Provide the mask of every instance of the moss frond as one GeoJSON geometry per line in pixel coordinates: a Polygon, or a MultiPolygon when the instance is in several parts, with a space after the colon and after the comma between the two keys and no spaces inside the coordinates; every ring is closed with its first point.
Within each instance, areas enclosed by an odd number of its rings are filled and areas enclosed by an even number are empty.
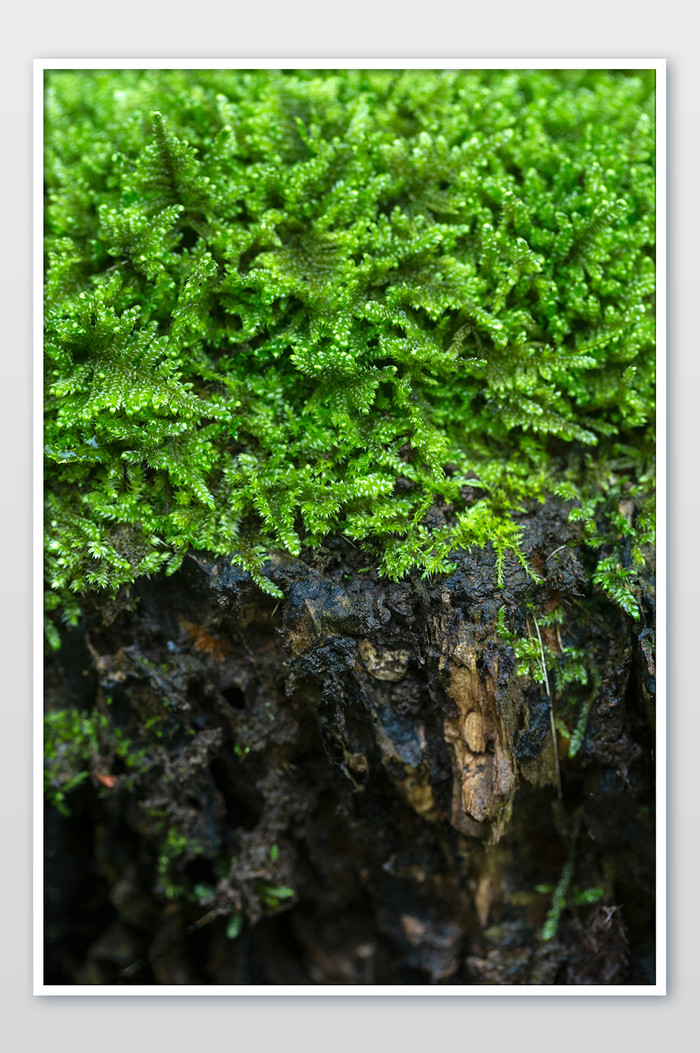
{"type": "Polygon", "coordinates": [[[631,615],[651,529],[654,396],[654,81],[650,71],[560,70],[287,70],[59,70],[46,73],[46,416],[47,578],[61,608],[74,618],[76,598],[92,587],[110,589],[162,568],[173,570],[190,547],[231,555],[269,592],[277,593],[262,569],[273,548],[296,554],[337,532],[364,546],[386,575],[445,573],[456,547],[492,545],[500,576],[507,557],[523,562],[517,517],[524,501],[566,491],[598,560],[590,579],[631,615]],[[437,502],[447,509],[446,526],[430,526],[426,512],[437,502]]]}

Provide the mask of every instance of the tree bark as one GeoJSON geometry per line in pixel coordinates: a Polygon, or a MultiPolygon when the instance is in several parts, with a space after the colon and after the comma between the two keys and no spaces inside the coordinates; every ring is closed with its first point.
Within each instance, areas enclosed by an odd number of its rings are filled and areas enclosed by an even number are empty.
{"type": "MultiPolygon", "coordinates": [[[[654,983],[653,588],[648,585],[642,623],[634,623],[601,596],[583,596],[582,551],[564,505],[554,500],[523,515],[524,551],[543,581],[536,583],[515,560],[507,564],[500,587],[490,549],[457,553],[457,569],[445,578],[392,583],[365,569],[369,558],[341,539],[299,559],[275,555],[265,569],[286,595],[279,602],[264,595],[228,561],[196,553],[176,576],[141,582],[115,600],[92,600],[81,623],[46,667],[48,708],[73,707],[106,717],[88,762],[89,776],[69,795],[70,816],[46,808],[46,982],[75,984],[518,985],[654,983]],[[501,607],[513,632],[532,635],[544,615],[563,607],[562,629],[541,628],[542,648],[558,657],[563,647],[582,647],[595,663],[598,680],[576,696],[551,689],[559,727],[588,718],[580,750],[572,757],[561,730],[554,737],[547,686],[518,673],[514,651],[496,629],[501,607]]],[[[52,775],[66,781],[58,760],[52,775]]]]}

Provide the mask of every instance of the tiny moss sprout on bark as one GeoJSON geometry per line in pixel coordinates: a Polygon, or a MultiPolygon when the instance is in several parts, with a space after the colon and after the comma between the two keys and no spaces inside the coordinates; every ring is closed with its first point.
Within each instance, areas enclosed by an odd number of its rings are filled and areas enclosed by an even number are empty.
{"type": "Polygon", "coordinates": [[[46,562],[48,641],[58,646],[61,621],[76,624],[82,596],[92,590],[114,590],[144,575],[175,571],[190,549],[230,555],[268,593],[280,595],[264,568],[272,550],[297,555],[340,533],[367,552],[367,562],[395,581],[413,570],[432,576],[450,571],[454,549],[492,545],[500,573],[510,559],[525,563],[518,517],[529,503],[554,493],[569,502],[590,550],[589,585],[603,590],[633,618],[653,531],[654,274],[654,74],[649,71],[561,70],[197,70],[60,70],[46,73],[45,128],[46,230],[45,333],[46,562]]]}

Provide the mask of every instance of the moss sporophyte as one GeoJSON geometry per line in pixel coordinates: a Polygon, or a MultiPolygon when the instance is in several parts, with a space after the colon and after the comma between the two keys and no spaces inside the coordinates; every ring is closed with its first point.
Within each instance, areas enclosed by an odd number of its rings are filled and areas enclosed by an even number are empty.
{"type": "Polygon", "coordinates": [[[415,569],[427,576],[450,570],[453,550],[491,544],[500,573],[510,558],[526,564],[517,517],[528,502],[553,494],[569,501],[592,557],[588,578],[632,616],[653,526],[654,294],[654,72],[626,70],[54,70],[46,73],[45,122],[45,409],[47,617],[49,641],[58,646],[60,622],[76,623],[81,596],[90,590],[114,590],[140,576],[175,571],[192,549],[231,555],[267,593],[280,594],[264,570],[272,549],[295,555],[340,533],[366,552],[366,564],[395,579],[415,569]],[[438,504],[446,513],[436,527],[428,512],[438,504]]]}

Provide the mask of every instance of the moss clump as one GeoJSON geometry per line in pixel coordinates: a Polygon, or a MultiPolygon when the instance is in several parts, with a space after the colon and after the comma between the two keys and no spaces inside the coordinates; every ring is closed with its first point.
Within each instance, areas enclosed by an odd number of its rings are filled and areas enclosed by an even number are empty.
{"type": "Polygon", "coordinates": [[[119,587],[146,573],[175,570],[190,548],[230,554],[270,593],[278,590],[264,575],[264,560],[273,547],[295,554],[338,532],[365,547],[382,572],[396,578],[415,568],[429,574],[449,570],[452,549],[491,543],[500,568],[508,557],[523,560],[517,516],[524,501],[554,492],[574,501],[592,550],[591,578],[634,615],[637,576],[651,535],[654,371],[654,74],[648,71],[437,71],[114,70],[49,72],[46,85],[46,499],[48,608],[74,623],[80,593],[119,587]],[[428,513],[438,503],[445,513],[438,524],[428,513]]]}

